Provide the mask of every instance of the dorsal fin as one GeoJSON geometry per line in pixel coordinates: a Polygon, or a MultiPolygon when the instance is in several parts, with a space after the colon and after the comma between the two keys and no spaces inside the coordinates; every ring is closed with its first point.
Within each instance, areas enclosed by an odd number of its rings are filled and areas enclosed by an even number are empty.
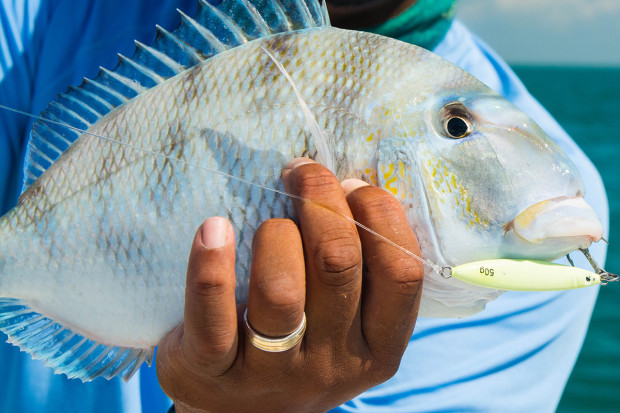
{"type": "MultiPolygon", "coordinates": [[[[116,107],[125,103],[144,91],[189,68],[221,52],[255,39],[279,33],[309,28],[329,26],[329,19],[325,3],[318,0],[225,0],[215,7],[206,0],[198,0],[198,8],[193,18],[179,10],[181,22],[178,28],[171,33],[156,25],[157,35],[151,47],[136,41],[135,52],[131,58],[120,55],[116,68],[112,70],[102,68],[94,79],[85,79],[80,87],[71,87],[54,102],[50,103],[41,116],[81,129],[85,129],[116,107]]],[[[26,157],[24,190],[38,178],[79,135],[76,131],[38,121],[33,126],[26,157]]]]}

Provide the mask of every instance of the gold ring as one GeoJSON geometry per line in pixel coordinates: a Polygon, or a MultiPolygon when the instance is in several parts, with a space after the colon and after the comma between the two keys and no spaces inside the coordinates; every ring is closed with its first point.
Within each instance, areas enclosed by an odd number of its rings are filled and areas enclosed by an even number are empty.
{"type": "Polygon", "coordinates": [[[247,318],[247,307],[244,313],[245,330],[250,343],[255,347],[266,352],[284,352],[296,346],[303,338],[306,328],[306,316],[304,311],[302,320],[299,326],[293,332],[288,335],[280,337],[270,337],[264,336],[255,331],[250,325],[247,318]]]}

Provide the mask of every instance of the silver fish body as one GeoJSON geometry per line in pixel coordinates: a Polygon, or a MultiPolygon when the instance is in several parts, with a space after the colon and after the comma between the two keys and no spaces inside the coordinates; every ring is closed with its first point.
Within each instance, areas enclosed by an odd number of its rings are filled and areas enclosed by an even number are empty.
{"type": "MultiPolygon", "coordinates": [[[[0,220],[0,297],[14,298],[75,333],[106,346],[149,349],[182,320],[187,257],[194,232],[206,216],[226,216],[235,226],[237,245],[237,299],[244,300],[247,295],[251,239],[256,228],[267,218],[294,216],[287,197],[213,172],[219,171],[268,188],[282,189],[280,170],[295,156],[317,157],[318,146],[292,86],[265,51],[271,52],[287,71],[324,134],[334,159],[334,172],[339,179],[360,178],[388,189],[404,203],[426,255],[441,264],[453,264],[493,257],[522,257],[538,250],[536,258],[553,259],[601,238],[600,223],[586,205],[571,218],[587,221],[578,233],[552,234],[553,241],[531,241],[513,233],[516,226],[536,238],[540,231],[529,217],[514,220],[534,204],[540,212],[553,200],[580,199],[585,191],[575,167],[561,150],[522,113],[463,70],[420,48],[372,34],[323,27],[267,36],[218,54],[140,94],[98,120],[21,196],[19,205],[0,220]],[[448,123],[454,116],[466,122],[468,134],[456,139],[448,134],[448,123]]],[[[421,312],[431,316],[463,316],[479,311],[500,292],[437,277],[428,272],[421,312]]]]}
{"type": "Polygon", "coordinates": [[[152,346],[182,320],[185,270],[191,238],[204,217],[216,215],[228,217],[236,228],[238,259],[238,298],[243,300],[247,291],[251,236],[260,223],[271,217],[293,216],[286,197],[199,168],[221,171],[267,187],[281,189],[280,171],[293,157],[314,155],[315,148],[297,99],[286,80],[262,50],[261,43],[270,50],[281,50],[280,60],[300,86],[310,108],[330,140],[336,156],[336,174],[341,177],[369,177],[375,141],[367,139],[374,134],[380,140],[379,128],[364,121],[373,96],[381,96],[385,83],[372,67],[379,63],[368,51],[381,49],[382,37],[322,28],[291,36],[283,35],[251,43],[213,57],[202,64],[138,96],[91,126],[89,133],[112,138],[183,161],[179,162],[84,134],[21,197],[19,206],[2,220],[3,239],[12,243],[3,247],[2,273],[21,277],[2,276],[2,295],[24,299],[44,314],[57,315],[74,329],[104,342],[134,347],[152,346]],[[375,83],[377,90],[363,95],[355,90],[363,85],[368,91],[375,83]],[[365,50],[363,65],[359,63],[360,54],[347,49],[365,50]],[[97,331],[87,331],[97,325],[97,331]]]}

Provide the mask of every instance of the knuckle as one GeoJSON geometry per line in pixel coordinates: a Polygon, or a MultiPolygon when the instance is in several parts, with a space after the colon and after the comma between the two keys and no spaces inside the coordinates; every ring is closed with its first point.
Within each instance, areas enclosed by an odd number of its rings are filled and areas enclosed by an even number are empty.
{"type": "Polygon", "coordinates": [[[404,295],[411,296],[418,294],[421,287],[424,275],[424,269],[421,263],[409,257],[403,257],[403,258],[392,260],[384,271],[396,286],[398,292],[404,295]]]}
{"type": "Polygon", "coordinates": [[[373,380],[378,384],[386,381],[393,377],[397,372],[400,366],[401,360],[406,347],[402,348],[396,345],[386,345],[372,350],[372,360],[371,367],[373,380]]]}
{"type": "Polygon", "coordinates": [[[210,298],[222,296],[228,293],[230,287],[222,280],[212,279],[201,279],[190,277],[187,281],[187,288],[194,294],[200,297],[210,298]]]}
{"type": "Polygon", "coordinates": [[[397,372],[400,366],[400,360],[399,356],[394,358],[390,358],[387,360],[380,361],[376,360],[374,364],[373,374],[372,376],[374,380],[377,384],[382,383],[388,380],[394,376],[397,372]]]}
{"type": "Polygon", "coordinates": [[[296,319],[303,310],[305,301],[305,292],[290,283],[288,283],[284,277],[279,280],[274,280],[268,283],[258,283],[255,293],[259,302],[266,307],[271,315],[275,318],[283,320],[292,319],[296,319]]]}
{"type": "Polygon", "coordinates": [[[390,197],[384,201],[375,199],[366,206],[363,207],[366,208],[365,215],[371,224],[390,228],[390,230],[398,234],[398,233],[411,230],[403,208],[399,201],[390,197]]]}
{"type": "MultiPolygon", "coordinates": [[[[396,338],[380,342],[376,342],[369,348],[372,360],[371,364],[372,376],[377,383],[381,383],[388,380],[396,374],[399,369],[403,355],[407,348],[409,342],[408,338],[411,333],[403,340],[396,338]]],[[[397,328],[394,335],[388,333],[389,336],[394,337],[401,335],[402,329],[397,328]]]]}
{"type": "Polygon", "coordinates": [[[337,180],[329,170],[317,164],[308,164],[298,168],[298,172],[295,176],[295,181],[300,190],[300,195],[306,197],[311,197],[315,194],[324,196],[326,188],[333,187],[341,191],[341,189],[337,180]]]}
{"type": "Polygon", "coordinates": [[[210,340],[202,339],[194,342],[193,351],[196,355],[196,360],[218,360],[223,358],[229,354],[235,340],[235,336],[232,334],[225,328],[218,329],[215,325],[211,331],[212,334],[217,335],[218,339],[216,340],[210,340]]]}
{"type": "Polygon", "coordinates": [[[400,201],[385,190],[381,188],[371,186],[367,186],[354,191],[351,197],[351,201],[358,204],[360,210],[375,211],[373,214],[377,213],[383,216],[386,215],[393,216],[400,219],[401,215],[403,212],[403,207],[400,201]]]}
{"type": "MultiPolygon", "coordinates": [[[[186,323],[182,322],[167,338],[161,346],[157,353],[157,360],[160,361],[160,353],[166,358],[165,363],[174,366],[183,367],[189,370],[198,363],[206,369],[210,371],[219,361],[228,356],[233,348],[236,341],[236,329],[231,329],[224,323],[217,323],[211,322],[208,331],[195,331],[191,332],[186,329],[186,323]],[[189,364],[179,363],[184,361],[189,364]]],[[[210,317],[205,314],[205,318],[210,317]]]]}
{"type": "Polygon", "coordinates": [[[396,198],[385,190],[375,187],[371,187],[374,196],[368,201],[369,207],[374,208],[379,208],[384,211],[391,213],[398,213],[403,210],[401,202],[396,198]]]}
{"type": "Polygon", "coordinates": [[[341,371],[345,370],[340,366],[341,360],[336,357],[332,354],[323,354],[318,355],[316,354],[311,356],[311,361],[306,364],[312,366],[321,366],[321,369],[313,368],[307,373],[314,388],[324,391],[326,389],[332,389],[346,381],[350,380],[351,372],[349,369],[346,375],[341,371]]]}
{"type": "Polygon", "coordinates": [[[307,164],[303,165],[295,170],[297,172],[296,176],[301,182],[305,182],[307,179],[311,184],[315,181],[324,179],[330,181],[336,180],[333,173],[323,166],[319,164],[307,164]]]}
{"type": "Polygon", "coordinates": [[[326,282],[335,286],[348,283],[350,278],[357,275],[361,271],[362,265],[362,255],[360,246],[356,235],[352,236],[351,231],[338,231],[338,233],[325,233],[325,240],[317,245],[314,256],[314,260],[319,271],[328,275],[326,282]]]}

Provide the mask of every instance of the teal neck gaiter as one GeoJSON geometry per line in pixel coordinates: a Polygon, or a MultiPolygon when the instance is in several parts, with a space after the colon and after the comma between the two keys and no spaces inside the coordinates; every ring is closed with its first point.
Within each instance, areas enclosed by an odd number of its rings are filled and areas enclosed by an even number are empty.
{"type": "Polygon", "coordinates": [[[417,0],[411,7],[399,15],[377,26],[365,29],[365,31],[382,35],[420,46],[431,51],[442,40],[447,32],[454,17],[456,9],[456,0],[417,0]]]}

